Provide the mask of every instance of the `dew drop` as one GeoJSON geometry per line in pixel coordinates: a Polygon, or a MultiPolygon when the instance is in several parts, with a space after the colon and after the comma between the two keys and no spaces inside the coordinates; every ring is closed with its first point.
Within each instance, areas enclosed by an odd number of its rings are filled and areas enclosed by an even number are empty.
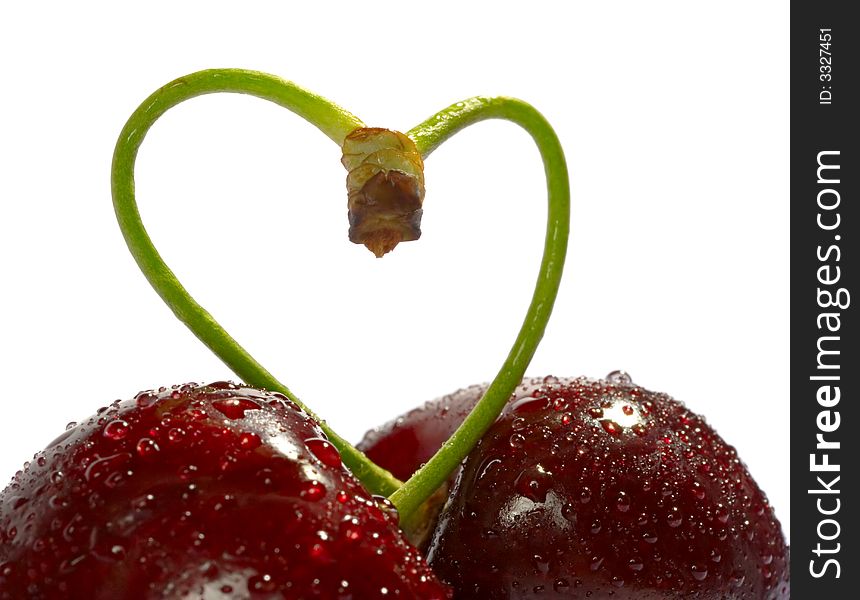
{"type": "Polygon", "coordinates": [[[178,444],[184,441],[186,437],[186,433],[184,429],[180,428],[171,428],[168,432],[167,438],[171,443],[178,444]]]}
{"type": "Polygon", "coordinates": [[[194,477],[197,474],[198,468],[195,464],[189,464],[188,465],[184,465],[179,468],[178,473],[179,476],[182,481],[188,481],[194,477]]]}
{"type": "Polygon", "coordinates": [[[477,478],[479,481],[481,480],[493,471],[502,463],[501,459],[495,458],[486,459],[479,469],[479,474],[477,478]]]}
{"type": "Polygon", "coordinates": [[[602,428],[608,433],[613,436],[617,436],[621,434],[622,430],[621,426],[613,420],[607,419],[600,421],[602,428]]]}
{"type": "Polygon", "coordinates": [[[149,392],[141,392],[135,397],[135,401],[138,407],[142,409],[148,408],[154,405],[157,400],[157,396],[149,392]]]}
{"type": "Polygon", "coordinates": [[[647,433],[647,427],[642,423],[636,423],[631,426],[631,431],[636,435],[642,437],[647,433]]]}
{"type": "Polygon", "coordinates": [[[644,564],[641,558],[637,557],[629,559],[627,566],[631,571],[638,572],[644,568],[644,564]]]}
{"type": "Polygon", "coordinates": [[[546,409],[549,404],[549,399],[543,396],[535,397],[530,397],[522,398],[514,403],[511,408],[514,413],[528,413],[546,409]]]}
{"type": "Polygon", "coordinates": [[[378,509],[385,519],[386,520],[397,525],[400,519],[399,512],[394,504],[387,497],[380,495],[373,495],[372,498],[375,504],[375,508],[378,509]]]}
{"type": "Polygon", "coordinates": [[[313,544],[308,551],[310,558],[314,561],[320,563],[331,563],[331,555],[325,543],[321,541],[313,544]]]}
{"type": "Polygon", "coordinates": [[[681,525],[683,518],[678,508],[673,506],[666,518],[666,522],[670,527],[675,528],[681,525]]]}
{"type": "Polygon", "coordinates": [[[515,488],[519,494],[535,502],[545,502],[547,493],[552,483],[552,474],[544,469],[542,465],[539,464],[523,470],[517,477],[514,483],[515,488]]]}
{"type": "Polygon", "coordinates": [[[112,420],[106,424],[103,431],[103,435],[111,440],[118,441],[125,438],[128,434],[130,428],[128,423],[124,420],[112,420]]]}
{"type": "Polygon", "coordinates": [[[88,483],[93,483],[101,479],[116,470],[130,459],[131,455],[126,452],[117,454],[97,459],[88,466],[85,472],[85,478],[88,483]]]}
{"type": "Polygon", "coordinates": [[[321,483],[315,480],[304,483],[305,484],[299,495],[305,499],[314,502],[319,501],[325,496],[326,490],[325,486],[321,483]]]}
{"type": "Polygon", "coordinates": [[[619,512],[625,512],[629,511],[631,504],[630,498],[627,493],[622,491],[619,494],[615,504],[616,508],[619,512]]]}
{"type": "Polygon", "coordinates": [[[567,503],[562,506],[561,513],[563,517],[567,520],[572,522],[576,520],[576,511],[574,505],[567,503]]]}
{"type": "Polygon", "coordinates": [[[691,566],[691,571],[694,578],[698,581],[702,581],[706,578],[708,574],[708,570],[706,566],[696,563],[691,566]]]}
{"type": "Polygon", "coordinates": [[[238,436],[239,445],[242,449],[247,450],[252,450],[260,446],[262,442],[259,436],[252,432],[244,432],[238,436]]]}
{"type": "Polygon", "coordinates": [[[136,448],[138,455],[145,458],[153,456],[158,453],[160,449],[157,443],[150,438],[141,438],[138,442],[136,448]]]}
{"type": "Polygon", "coordinates": [[[327,440],[320,438],[311,438],[304,441],[308,448],[319,461],[325,465],[332,468],[336,468],[340,467],[342,463],[340,454],[334,446],[327,440]]]}
{"type": "Polygon", "coordinates": [[[247,398],[229,398],[227,399],[216,400],[212,402],[212,406],[217,410],[223,414],[229,419],[236,420],[244,418],[246,411],[253,410],[258,410],[261,408],[259,404],[247,398]]]}
{"type": "Polygon", "coordinates": [[[352,542],[359,541],[364,533],[364,531],[358,519],[353,517],[347,520],[344,525],[342,530],[342,534],[345,539],[352,542]]]}
{"type": "Polygon", "coordinates": [[[510,436],[509,441],[510,446],[514,448],[519,448],[523,446],[525,442],[525,437],[521,434],[515,433],[510,436]]]}
{"type": "Polygon", "coordinates": [[[590,488],[586,486],[583,486],[580,491],[580,501],[582,504],[586,504],[590,502],[592,498],[592,492],[590,488]]]}
{"type": "Polygon", "coordinates": [[[607,375],[605,379],[610,383],[618,385],[631,385],[633,382],[631,376],[627,372],[620,370],[616,370],[611,372],[607,375]]]}
{"type": "Polygon", "coordinates": [[[189,410],[188,409],[187,414],[194,420],[201,420],[206,417],[206,413],[198,408],[193,408],[189,410]]]}
{"type": "Polygon", "coordinates": [[[254,575],[248,579],[248,589],[251,594],[267,594],[275,592],[277,590],[277,586],[270,574],[265,574],[261,575],[254,575]]]}
{"type": "Polygon", "coordinates": [[[65,425],[65,430],[68,431],[72,429],[77,426],[77,422],[72,421],[72,422],[67,423],[66,427],[65,425]]]}

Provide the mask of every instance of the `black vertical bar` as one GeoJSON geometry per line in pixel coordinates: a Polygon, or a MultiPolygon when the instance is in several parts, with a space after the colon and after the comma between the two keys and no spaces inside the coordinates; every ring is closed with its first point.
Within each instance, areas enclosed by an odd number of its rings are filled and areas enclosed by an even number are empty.
{"type": "Polygon", "coordinates": [[[857,53],[860,23],[847,12],[854,4],[808,0],[791,4],[791,324],[791,520],[792,592],[794,598],[848,599],[860,597],[857,582],[860,565],[860,538],[855,527],[860,469],[860,422],[858,418],[860,362],[857,351],[858,332],[855,302],[860,303],[860,291],[856,286],[858,270],[857,240],[860,236],[857,148],[859,101],[856,91],[860,68],[857,53]]]}

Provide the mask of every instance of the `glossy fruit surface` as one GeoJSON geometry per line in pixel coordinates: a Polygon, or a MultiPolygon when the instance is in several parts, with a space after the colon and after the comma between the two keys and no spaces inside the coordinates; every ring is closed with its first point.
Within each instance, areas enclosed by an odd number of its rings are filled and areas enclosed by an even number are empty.
{"type": "Polygon", "coordinates": [[[481,397],[487,387],[475,385],[431,401],[420,407],[414,409],[400,417],[368,432],[357,446],[361,450],[375,463],[390,471],[393,475],[402,481],[406,480],[442,446],[449,438],[481,397]]]}
{"type": "MultiPolygon", "coordinates": [[[[456,598],[500,599],[557,597],[630,599],[695,598],[700,600],[788,598],[788,550],[771,506],[732,448],[705,421],[672,398],[637,387],[621,372],[602,380],[542,378],[525,381],[508,407],[464,463],[428,548],[428,562],[440,578],[454,586],[456,598]]],[[[433,448],[408,449],[409,444],[435,439],[432,429],[453,428],[452,417],[469,410],[483,389],[473,388],[431,403],[375,432],[364,442],[384,467],[383,447],[398,467],[408,471],[404,456],[423,461],[433,448]],[[425,427],[432,422],[431,433],[408,432],[425,427]],[[388,445],[381,442],[390,433],[388,445]]]]}
{"type": "Polygon", "coordinates": [[[110,405],[85,422],[71,428],[25,466],[0,496],[0,598],[296,598],[354,599],[363,598],[445,598],[449,592],[436,580],[417,551],[402,537],[391,509],[371,496],[342,464],[338,453],[311,418],[285,397],[227,383],[188,385],[138,394],[135,399],[110,405]]]}

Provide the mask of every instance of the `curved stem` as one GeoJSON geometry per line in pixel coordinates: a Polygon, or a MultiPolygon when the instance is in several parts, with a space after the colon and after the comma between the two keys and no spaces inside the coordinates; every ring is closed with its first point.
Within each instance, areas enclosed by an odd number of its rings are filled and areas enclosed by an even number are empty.
{"type": "Polygon", "coordinates": [[[259,72],[236,69],[214,69],[195,73],[179,78],[163,87],[147,98],[131,116],[121,132],[113,157],[111,178],[114,209],[125,240],[139,267],[155,290],[183,323],[232,370],[248,384],[283,393],[315,418],[341,454],[344,462],[372,492],[387,495],[399,488],[400,482],[389,473],[375,465],[360,452],[333,431],[301,402],[290,390],[263,367],[234,339],[228,334],[206,310],[192,298],[160,256],[143,225],[135,197],[134,168],[138,150],[151,126],[170,108],[186,100],[209,93],[224,92],[248,94],[271,101],[292,111],[316,126],[340,146],[349,132],[364,125],[359,119],[327,100],[278,77],[259,72]]]}
{"type": "Polygon", "coordinates": [[[556,134],[543,116],[532,106],[517,99],[502,97],[491,98],[478,97],[452,105],[406,133],[425,157],[452,135],[471,124],[487,119],[505,119],[520,125],[532,136],[543,160],[547,182],[548,202],[548,217],[543,257],[533,297],[521,329],[504,364],[480,401],[453,435],[432,458],[389,497],[400,513],[402,523],[407,524],[425,500],[444,483],[459,463],[463,460],[500,414],[525,372],[542,337],[557,295],[565,259],[569,232],[570,197],[568,175],[564,154],[556,134]]]}

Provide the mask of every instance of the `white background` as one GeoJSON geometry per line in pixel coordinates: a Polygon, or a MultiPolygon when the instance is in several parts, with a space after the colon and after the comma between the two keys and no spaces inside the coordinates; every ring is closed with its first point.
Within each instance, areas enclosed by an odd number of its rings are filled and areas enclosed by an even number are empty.
{"type": "MultiPolygon", "coordinates": [[[[230,372],[173,317],[138,271],[120,236],[110,203],[109,170],[114,141],[128,115],[152,91],[177,76],[209,67],[241,67],[273,72],[331,98],[369,123],[405,131],[437,110],[472,95],[514,95],[531,102],[554,124],[567,153],[574,203],[569,261],[552,322],[528,373],[600,376],[621,367],[646,387],[671,393],[707,418],[737,448],[789,529],[788,6],[786,2],[506,4],[466,5],[435,1],[414,8],[411,3],[291,5],[146,2],[135,9],[103,3],[4,4],[0,12],[0,376],[0,472],[5,479],[71,422],[114,400],[157,385],[228,378],[230,372]]],[[[492,378],[510,346],[529,300],[541,249],[546,207],[542,166],[528,136],[509,123],[480,123],[442,146],[427,162],[424,237],[381,260],[346,240],[345,189],[338,148],[316,129],[285,110],[249,97],[223,96],[192,100],[168,113],[153,129],[140,154],[136,176],[142,215],[159,249],[187,287],[255,356],[348,439],[424,400],[492,378]]]]}

